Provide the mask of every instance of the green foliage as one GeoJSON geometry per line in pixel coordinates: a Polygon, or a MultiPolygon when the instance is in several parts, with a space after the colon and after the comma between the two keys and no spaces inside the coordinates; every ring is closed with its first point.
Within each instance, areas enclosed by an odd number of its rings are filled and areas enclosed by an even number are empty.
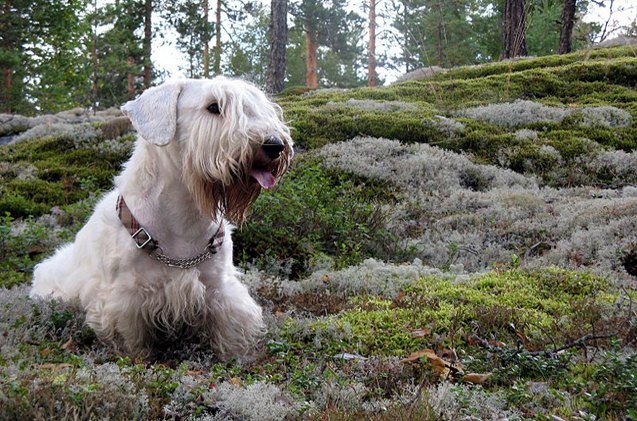
{"type": "Polygon", "coordinates": [[[224,49],[228,57],[228,63],[225,67],[224,74],[241,78],[252,82],[260,86],[265,86],[266,82],[267,68],[269,48],[268,29],[269,21],[270,17],[265,7],[256,3],[252,3],[248,12],[252,15],[253,19],[250,24],[240,26],[240,28],[235,29],[236,33],[230,43],[226,45],[224,49]]]}
{"type": "Polygon", "coordinates": [[[179,35],[177,39],[177,47],[186,55],[188,62],[188,66],[186,70],[189,77],[194,78],[201,77],[206,73],[204,69],[203,45],[208,44],[215,34],[215,29],[213,23],[204,21],[204,15],[201,2],[189,0],[178,2],[167,2],[164,16],[175,29],[179,35]]]}
{"type": "Polygon", "coordinates": [[[0,148],[0,285],[0,315],[0,403],[5,419],[55,419],[61,416],[148,419],[208,417],[271,419],[293,418],[378,419],[548,418],[618,419],[634,415],[636,357],[630,347],[635,335],[634,290],[614,287],[618,273],[628,286],[634,274],[634,180],[637,104],[634,88],[634,52],[624,47],[451,70],[430,79],[374,89],[308,91],[296,87],[279,96],[299,148],[293,166],[277,190],[262,192],[247,223],[234,233],[237,259],[243,264],[257,264],[243,276],[266,313],[267,337],[254,360],[218,362],[204,336],[167,344],[152,361],[121,356],[119,349],[98,340],[84,324],[84,312],[69,303],[31,300],[26,296],[33,266],[62,242],[68,241],[87,218],[101,190],[111,189],[112,177],[129,154],[133,137],[124,120],[96,123],[88,135],[79,127],[32,131],[30,140],[0,148]],[[562,119],[507,125],[458,116],[457,111],[494,102],[510,103],[520,98],[547,106],[580,110],[562,119]],[[431,348],[446,362],[455,357],[466,373],[493,373],[484,385],[461,383],[459,374],[439,380],[427,362],[401,363],[401,356],[431,348]],[[360,134],[433,144],[449,150],[368,138],[318,152],[311,149],[360,134]],[[589,267],[606,277],[558,268],[526,269],[545,258],[589,267]],[[538,189],[534,179],[480,164],[490,163],[543,177],[546,183],[561,186],[580,183],[587,188],[538,189]],[[459,262],[464,253],[487,265],[499,261],[492,272],[469,275],[459,262]],[[388,260],[409,260],[421,254],[424,261],[392,264],[388,260]],[[342,171],[349,158],[356,175],[342,171]],[[602,339],[579,340],[592,332],[602,339]],[[341,164],[328,164],[338,151],[341,164]],[[504,253],[491,250],[506,244],[504,253]]]}
{"type": "Polygon", "coordinates": [[[45,8],[41,3],[21,0],[8,2],[0,14],[0,25],[3,29],[3,35],[0,41],[0,63],[11,72],[10,87],[7,104],[3,104],[3,111],[9,111],[29,114],[37,110],[50,112],[85,104],[87,99],[76,92],[89,92],[89,71],[88,63],[81,47],[85,39],[87,27],[80,17],[87,4],[87,0],[77,0],[67,1],[55,0],[47,1],[45,8]]]}
{"type": "Polygon", "coordinates": [[[263,193],[254,205],[250,220],[236,232],[234,242],[243,254],[237,257],[246,262],[255,261],[262,268],[272,261],[287,261],[292,271],[291,276],[296,277],[305,271],[308,261],[316,256],[326,254],[332,256],[339,267],[359,263],[368,251],[368,243],[377,233],[381,226],[378,214],[364,185],[357,185],[344,174],[333,170],[325,170],[316,159],[304,157],[297,160],[277,191],[263,193]]]}
{"type": "Polygon", "coordinates": [[[0,160],[13,165],[22,165],[27,163],[35,168],[32,178],[25,179],[13,178],[3,182],[2,188],[3,194],[0,200],[0,212],[10,212],[13,217],[37,216],[48,213],[52,207],[74,203],[94,195],[100,190],[107,190],[112,184],[112,179],[129,153],[129,149],[107,149],[96,151],[90,148],[90,144],[76,149],[71,138],[62,135],[55,138],[50,137],[8,146],[0,146],[0,160]],[[86,180],[93,180],[90,186],[86,184],[86,180]]]}
{"type": "Polygon", "coordinates": [[[583,323],[593,319],[593,313],[602,311],[595,306],[610,306],[610,297],[601,293],[608,289],[608,281],[590,274],[569,272],[557,268],[536,271],[512,270],[505,272],[492,272],[468,281],[459,282],[439,277],[426,277],[404,288],[399,300],[378,299],[373,297],[352,298],[353,309],[344,311],[337,315],[317,320],[312,326],[315,339],[332,352],[354,352],[364,355],[379,354],[404,356],[409,353],[433,345],[420,338],[412,337],[411,330],[426,327],[445,338],[443,343],[448,346],[466,345],[465,340],[475,330],[483,337],[494,337],[501,341],[515,343],[517,339],[516,332],[511,330],[510,326],[515,326],[523,332],[536,347],[546,346],[547,332],[552,332],[563,340],[580,333],[583,323]],[[335,325],[340,329],[333,334],[335,325]]]}
{"type": "Polygon", "coordinates": [[[623,355],[619,349],[615,349],[604,354],[600,362],[595,365],[589,382],[586,386],[591,391],[586,397],[590,407],[591,411],[601,418],[611,413],[619,411],[623,408],[637,408],[637,378],[635,374],[637,371],[637,354],[627,355],[623,355]]]}
{"type": "Polygon", "coordinates": [[[388,7],[396,17],[393,23],[401,39],[399,43],[402,48],[401,57],[396,58],[408,71],[433,65],[447,67],[476,63],[497,59],[497,55],[491,45],[499,45],[499,38],[488,37],[489,30],[481,33],[473,28],[495,27],[498,18],[495,14],[486,10],[487,3],[465,1],[441,2],[425,0],[413,0],[405,2],[392,2],[388,7]],[[492,54],[484,55],[485,50],[492,54]]]}
{"type": "Polygon", "coordinates": [[[306,34],[310,33],[319,47],[317,52],[318,72],[318,82],[320,87],[351,87],[363,85],[366,81],[362,74],[362,60],[363,52],[359,42],[363,36],[363,21],[361,17],[347,8],[347,2],[343,0],[334,0],[330,2],[316,2],[305,0],[290,3],[290,12],[294,18],[294,26],[290,29],[289,42],[287,50],[287,74],[288,86],[299,85],[305,85],[307,51],[306,34]]]}
{"type": "Polygon", "coordinates": [[[134,97],[143,90],[141,77],[143,60],[142,43],[143,12],[144,2],[139,0],[122,0],[93,11],[87,15],[87,21],[94,26],[100,25],[109,29],[100,34],[92,33],[91,38],[86,40],[88,51],[95,49],[92,66],[94,85],[96,96],[91,99],[101,108],[118,106],[134,97]],[[128,81],[129,75],[133,77],[133,92],[129,92],[128,81]]]}

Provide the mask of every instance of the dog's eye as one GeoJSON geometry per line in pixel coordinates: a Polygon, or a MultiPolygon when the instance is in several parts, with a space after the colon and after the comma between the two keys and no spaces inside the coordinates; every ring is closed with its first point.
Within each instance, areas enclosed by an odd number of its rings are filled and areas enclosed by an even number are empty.
{"type": "Polygon", "coordinates": [[[213,114],[218,115],[220,114],[220,108],[218,103],[211,103],[207,108],[208,111],[213,114]]]}

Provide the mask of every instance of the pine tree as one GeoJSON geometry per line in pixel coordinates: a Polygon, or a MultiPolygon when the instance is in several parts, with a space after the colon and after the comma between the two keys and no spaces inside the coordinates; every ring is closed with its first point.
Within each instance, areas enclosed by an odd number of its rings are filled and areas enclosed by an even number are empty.
{"type": "MultiPolygon", "coordinates": [[[[179,50],[184,53],[187,59],[187,66],[186,70],[188,77],[197,78],[205,75],[204,55],[202,45],[206,44],[215,30],[213,25],[209,22],[205,16],[201,0],[183,0],[178,2],[173,2],[167,3],[163,13],[165,18],[178,34],[176,45],[179,50]]],[[[214,73],[218,74],[216,58],[214,64],[214,73]]]]}
{"type": "Polygon", "coordinates": [[[269,30],[270,36],[270,47],[268,59],[268,67],[267,90],[272,93],[277,93],[283,90],[285,77],[286,61],[286,48],[288,37],[288,28],[287,24],[288,8],[287,0],[271,0],[271,14],[269,30]]]}
{"type": "Polygon", "coordinates": [[[527,51],[526,36],[526,19],[525,0],[505,0],[504,5],[502,32],[502,47],[501,58],[505,59],[528,55],[527,51]]]}
{"type": "Polygon", "coordinates": [[[376,38],[375,34],[376,28],[376,0],[369,0],[369,32],[368,55],[368,86],[376,86],[376,38]]]}
{"type": "Polygon", "coordinates": [[[561,19],[561,28],[559,38],[558,54],[563,54],[571,52],[572,48],[572,37],[576,8],[576,0],[564,0],[563,5],[563,9],[561,19]]]}
{"type": "Polygon", "coordinates": [[[4,0],[0,12],[0,69],[2,69],[1,109],[5,112],[18,112],[24,114],[53,111],[83,104],[87,99],[84,94],[88,80],[88,65],[83,56],[82,44],[88,32],[88,28],[83,25],[81,16],[86,6],[86,0],[47,0],[46,4],[23,0],[4,0]]]}
{"type": "Polygon", "coordinates": [[[132,99],[145,88],[148,81],[147,71],[151,68],[146,62],[147,49],[146,44],[145,21],[146,5],[145,1],[135,0],[122,0],[95,11],[89,18],[98,26],[109,28],[105,31],[94,35],[90,48],[94,49],[93,54],[94,59],[93,82],[94,107],[105,108],[112,106],[117,106],[126,101],[132,99]]]}
{"type": "Polygon", "coordinates": [[[224,43],[224,62],[222,66],[223,72],[228,75],[240,77],[261,86],[267,86],[268,70],[268,58],[270,50],[269,31],[270,17],[265,7],[257,3],[247,3],[242,7],[229,10],[228,19],[232,33],[231,41],[224,43]]]}
{"type": "Polygon", "coordinates": [[[346,10],[346,2],[342,0],[332,0],[328,2],[315,2],[307,0],[303,0],[293,5],[292,13],[295,18],[295,26],[303,29],[305,37],[306,86],[313,89],[320,85],[346,87],[363,85],[365,81],[358,73],[362,66],[359,60],[362,54],[362,49],[359,43],[363,33],[362,20],[356,13],[346,10]],[[324,51],[320,51],[319,47],[326,47],[324,51]]]}

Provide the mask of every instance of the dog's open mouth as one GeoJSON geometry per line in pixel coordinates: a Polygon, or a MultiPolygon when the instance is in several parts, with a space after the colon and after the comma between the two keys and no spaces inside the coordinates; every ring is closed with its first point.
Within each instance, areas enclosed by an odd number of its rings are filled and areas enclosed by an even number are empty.
{"type": "Polygon", "coordinates": [[[264,189],[270,189],[276,185],[276,179],[271,170],[266,168],[252,167],[250,174],[260,185],[264,189]]]}

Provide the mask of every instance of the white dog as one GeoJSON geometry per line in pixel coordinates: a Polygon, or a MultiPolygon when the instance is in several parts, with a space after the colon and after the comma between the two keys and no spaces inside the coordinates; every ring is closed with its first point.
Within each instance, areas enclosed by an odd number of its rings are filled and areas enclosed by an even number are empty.
{"type": "Polygon", "coordinates": [[[242,223],[249,207],[263,189],[272,188],[286,170],[293,154],[289,128],[282,122],[280,109],[255,87],[243,81],[218,77],[211,80],[176,80],[148,90],[121,108],[131,120],[139,136],[134,152],[115,182],[115,188],[100,201],[90,219],[77,235],[74,242],[63,247],[35,268],[31,296],[69,300],[78,299],[85,310],[87,323],[101,338],[112,339],[120,336],[131,352],[148,351],[158,338],[175,337],[185,329],[191,332],[207,332],[218,355],[223,358],[241,356],[250,351],[264,329],[261,309],[238,279],[238,274],[232,262],[231,223],[242,223]]]}

